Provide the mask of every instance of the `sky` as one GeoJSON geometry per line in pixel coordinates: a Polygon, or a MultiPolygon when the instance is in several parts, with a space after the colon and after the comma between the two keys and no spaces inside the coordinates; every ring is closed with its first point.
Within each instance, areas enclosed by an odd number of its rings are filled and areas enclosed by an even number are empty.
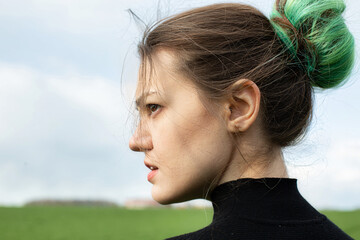
{"type": "MultiPolygon", "coordinates": [[[[67,199],[105,199],[121,204],[128,199],[141,198],[151,199],[151,185],[147,180],[148,171],[143,162],[143,154],[131,152],[128,148],[128,140],[134,128],[133,104],[139,61],[136,51],[136,45],[141,36],[141,28],[132,18],[126,9],[130,9],[147,22],[195,7],[220,2],[216,1],[134,0],[130,1],[120,0],[16,0],[10,1],[0,0],[0,205],[19,206],[31,200],[46,198],[67,199]]],[[[356,42],[356,65],[346,85],[339,89],[324,91],[316,91],[313,120],[306,137],[299,145],[284,149],[290,176],[298,179],[300,192],[311,204],[320,209],[328,208],[349,210],[360,207],[360,93],[359,53],[360,37],[360,1],[348,0],[344,16],[356,42]]],[[[242,2],[257,7],[268,17],[274,1],[247,0],[242,2]]],[[[207,204],[205,200],[191,202],[207,204]]]]}

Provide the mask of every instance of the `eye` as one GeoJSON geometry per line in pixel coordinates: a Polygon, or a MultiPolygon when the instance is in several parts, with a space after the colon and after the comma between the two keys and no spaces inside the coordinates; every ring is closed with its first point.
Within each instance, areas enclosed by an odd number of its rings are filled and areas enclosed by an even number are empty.
{"type": "Polygon", "coordinates": [[[158,111],[161,107],[159,104],[146,104],[146,107],[150,114],[150,115],[158,111]]]}

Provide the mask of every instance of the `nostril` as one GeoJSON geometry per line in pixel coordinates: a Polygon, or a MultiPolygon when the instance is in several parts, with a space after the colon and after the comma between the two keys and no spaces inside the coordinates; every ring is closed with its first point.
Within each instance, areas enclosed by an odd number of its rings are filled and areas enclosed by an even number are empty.
{"type": "Polygon", "coordinates": [[[139,129],[140,131],[139,125],[135,130],[131,136],[129,140],[129,148],[133,151],[137,151],[135,152],[141,151],[141,148],[139,143],[140,141],[139,136],[140,138],[139,133],[139,129]]]}
{"type": "Polygon", "coordinates": [[[129,141],[129,148],[133,151],[140,152],[138,151],[144,152],[152,149],[153,145],[152,146],[152,141],[151,137],[148,133],[148,132],[142,130],[140,133],[139,129],[139,127],[131,137],[129,141]]]}
{"type": "Polygon", "coordinates": [[[129,148],[133,151],[140,151],[140,147],[137,145],[135,140],[134,137],[130,137],[132,138],[129,140],[129,148]]]}

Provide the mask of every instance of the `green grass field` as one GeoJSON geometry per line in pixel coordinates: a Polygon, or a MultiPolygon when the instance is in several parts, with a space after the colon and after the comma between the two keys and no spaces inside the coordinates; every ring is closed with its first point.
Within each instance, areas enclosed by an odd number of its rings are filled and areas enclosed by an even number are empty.
{"type": "MultiPolygon", "coordinates": [[[[199,209],[161,209],[129,210],[121,208],[102,208],[80,207],[34,207],[12,208],[0,207],[0,240],[116,240],[120,240],[124,239],[129,240],[158,240],[199,229],[210,223],[212,219],[212,209],[203,210],[199,209]]],[[[323,211],[322,212],[346,232],[356,239],[360,239],[360,210],[349,212],[323,211]]]]}

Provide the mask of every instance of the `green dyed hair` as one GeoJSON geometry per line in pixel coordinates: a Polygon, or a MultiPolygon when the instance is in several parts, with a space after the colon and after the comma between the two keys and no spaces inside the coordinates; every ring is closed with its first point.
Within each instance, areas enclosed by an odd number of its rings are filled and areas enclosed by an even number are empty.
{"type": "Polygon", "coordinates": [[[318,87],[326,89],[338,86],[348,77],[354,64],[354,39],[347,27],[341,14],[345,11],[345,4],[343,0],[277,0],[270,16],[270,21],[275,31],[288,50],[295,62],[303,67],[308,74],[312,85],[318,87]]]}

